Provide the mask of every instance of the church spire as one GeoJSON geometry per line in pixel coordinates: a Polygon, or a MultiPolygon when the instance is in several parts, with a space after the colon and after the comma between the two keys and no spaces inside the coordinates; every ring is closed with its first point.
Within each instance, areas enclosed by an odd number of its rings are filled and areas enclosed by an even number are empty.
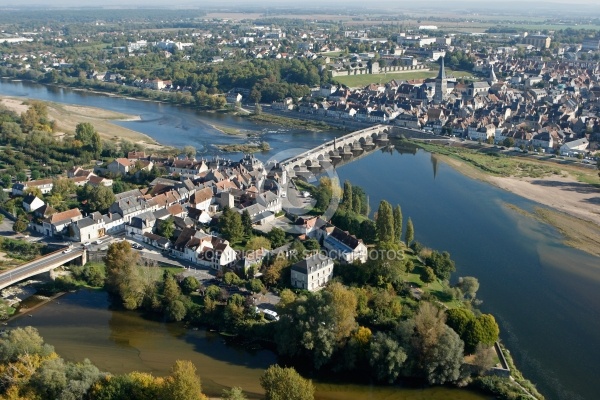
{"type": "Polygon", "coordinates": [[[445,69],[444,62],[444,57],[440,57],[441,60],[439,72],[437,78],[438,79],[446,79],[445,69]]]}
{"type": "Polygon", "coordinates": [[[493,64],[492,63],[490,70],[490,74],[489,78],[490,84],[491,85],[497,82],[498,82],[498,80],[495,73],[493,64]]]}

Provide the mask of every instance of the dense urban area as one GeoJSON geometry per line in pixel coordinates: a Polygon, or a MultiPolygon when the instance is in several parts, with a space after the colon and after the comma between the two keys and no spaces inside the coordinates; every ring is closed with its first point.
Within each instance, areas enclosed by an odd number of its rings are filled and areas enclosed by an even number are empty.
{"type": "MultiPolygon", "coordinates": [[[[212,155],[200,154],[193,145],[177,148],[121,137],[84,119],[68,128],[55,112],[58,106],[42,100],[0,97],[0,254],[1,318],[8,321],[0,337],[0,399],[206,399],[193,362],[178,360],[167,377],[137,371],[121,374],[103,372],[90,361],[63,360],[33,327],[10,328],[12,319],[23,315],[15,288],[34,276],[38,298],[57,302],[62,293],[87,288],[109,291],[113,307],[140,312],[145,318],[220,332],[226,340],[276,352],[279,362],[266,370],[259,381],[266,399],[315,399],[312,380],[342,380],[382,385],[453,386],[506,399],[545,398],[518,370],[500,339],[502,333],[493,315],[480,311],[476,276],[450,277],[457,270],[449,252],[429,248],[414,239],[418,227],[399,205],[384,200],[371,205],[369,192],[349,180],[342,182],[325,173],[333,165],[376,150],[415,152],[417,147],[459,158],[486,173],[503,177],[518,157],[518,171],[532,176],[557,173],[563,165],[577,169],[580,182],[598,190],[600,161],[600,20],[540,20],[538,30],[522,21],[488,20],[478,32],[469,31],[469,18],[418,19],[405,15],[371,17],[352,12],[343,18],[323,12],[315,19],[287,10],[278,15],[190,10],[4,10],[0,15],[0,78],[168,103],[208,112],[237,115],[252,122],[340,132],[325,157],[287,168],[299,159],[262,161],[259,155],[270,150],[269,142],[251,134],[245,144],[219,145],[212,155]],[[349,132],[371,129],[375,134],[336,148],[349,132]],[[53,277],[38,281],[40,272],[53,277]]],[[[221,398],[244,399],[249,395],[233,378],[221,398]]],[[[238,138],[244,132],[214,125],[223,134],[238,138]]]]}

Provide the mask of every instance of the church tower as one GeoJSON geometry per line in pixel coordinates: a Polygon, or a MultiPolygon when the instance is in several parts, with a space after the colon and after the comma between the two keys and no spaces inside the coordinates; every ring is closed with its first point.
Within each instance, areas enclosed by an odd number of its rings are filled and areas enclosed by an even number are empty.
{"type": "Polygon", "coordinates": [[[447,99],[447,80],[445,72],[444,61],[444,57],[440,57],[441,61],[438,75],[436,78],[435,83],[434,104],[440,104],[447,99]]]}
{"type": "Polygon", "coordinates": [[[494,67],[492,64],[490,70],[489,82],[490,86],[491,86],[499,81],[498,80],[494,71],[494,67]]]}

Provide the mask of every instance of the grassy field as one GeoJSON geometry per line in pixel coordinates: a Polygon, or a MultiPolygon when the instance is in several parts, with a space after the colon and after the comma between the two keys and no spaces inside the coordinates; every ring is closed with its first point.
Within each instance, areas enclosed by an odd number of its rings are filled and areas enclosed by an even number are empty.
{"type": "MultiPolygon", "coordinates": [[[[438,71],[431,70],[429,71],[422,71],[400,72],[383,74],[369,75],[340,76],[332,79],[338,82],[349,87],[363,87],[373,83],[379,83],[384,84],[394,79],[399,80],[408,80],[432,78],[437,76],[438,71]]],[[[474,79],[472,73],[465,71],[454,71],[446,68],[446,72],[448,76],[452,75],[458,79],[474,79]]]]}

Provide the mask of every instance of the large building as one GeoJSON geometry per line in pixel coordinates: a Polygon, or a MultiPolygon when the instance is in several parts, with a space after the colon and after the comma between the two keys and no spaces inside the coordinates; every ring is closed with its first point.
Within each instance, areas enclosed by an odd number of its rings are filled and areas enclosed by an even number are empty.
{"type": "Polygon", "coordinates": [[[440,57],[441,61],[440,65],[440,69],[435,81],[435,87],[434,100],[433,98],[435,104],[440,104],[447,99],[447,87],[448,87],[446,75],[445,73],[444,58],[440,57]]]}
{"type": "Polygon", "coordinates": [[[588,38],[590,37],[583,39],[582,47],[581,51],[596,51],[600,50],[600,39],[596,38],[588,38]]]}
{"type": "Polygon", "coordinates": [[[546,49],[550,47],[551,39],[549,36],[545,35],[528,35],[523,38],[522,43],[527,44],[529,44],[536,47],[540,49],[546,49]]]}
{"type": "Polygon", "coordinates": [[[333,268],[334,264],[332,259],[322,254],[318,253],[291,266],[291,283],[293,287],[300,289],[305,289],[311,291],[315,291],[320,289],[326,285],[331,279],[333,275],[333,268]]]}

